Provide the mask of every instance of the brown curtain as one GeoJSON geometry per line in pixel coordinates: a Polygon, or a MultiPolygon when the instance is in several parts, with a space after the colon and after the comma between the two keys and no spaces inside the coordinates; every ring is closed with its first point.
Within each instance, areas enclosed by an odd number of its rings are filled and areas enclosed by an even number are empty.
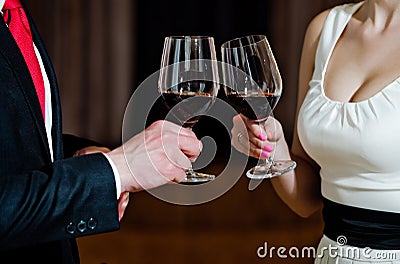
{"type": "Polygon", "coordinates": [[[26,2],[46,44],[58,76],[63,113],[63,127],[64,132],[94,139],[98,141],[112,146],[120,143],[121,137],[121,127],[124,111],[132,90],[132,85],[134,73],[133,64],[133,36],[134,32],[133,1],[129,0],[102,1],[96,0],[57,0],[53,1],[37,0],[31,0],[26,2]]]}

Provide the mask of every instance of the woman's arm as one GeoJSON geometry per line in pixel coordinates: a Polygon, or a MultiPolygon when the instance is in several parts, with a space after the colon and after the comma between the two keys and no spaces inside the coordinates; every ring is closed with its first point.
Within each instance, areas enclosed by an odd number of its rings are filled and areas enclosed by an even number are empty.
{"type": "MultiPolygon", "coordinates": [[[[292,159],[297,162],[297,167],[295,170],[275,178],[271,179],[272,185],[279,196],[294,212],[303,217],[308,217],[322,207],[322,203],[320,187],[319,168],[317,164],[306,154],[300,143],[296,128],[294,133],[292,146],[290,150],[284,136],[281,124],[275,118],[269,118],[264,127],[266,131],[262,131],[258,125],[242,116],[236,116],[234,119],[234,127],[231,134],[235,135],[239,132],[247,129],[250,145],[246,146],[235,137],[232,138],[232,143],[239,151],[257,158],[268,156],[271,149],[271,142],[275,144],[274,160],[285,160],[292,159]],[[246,126],[244,129],[242,120],[246,126]]],[[[329,10],[327,10],[315,17],[309,25],[304,40],[300,66],[298,90],[298,103],[296,113],[297,116],[309,87],[308,83],[311,80],[314,69],[314,63],[316,51],[322,27],[329,10]]]]}
{"type": "MultiPolygon", "coordinates": [[[[296,113],[296,121],[291,149],[292,158],[296,161],[298,165],[295,171],[271,180],[276,191],[282,200],[294,211],[302,217],[308,217],[322,207],[320,186],[319,167],[305,152],[299,140],[297,129],[297,119],[299,111],[308,90],[310,81],[314,70],[314,64],[317,47],[323,24],[329,11],[327,10],[315,17],[308,26],[304,41],[301,58],[299,74],[298,93],[298,101],[296,113]]],[[[289,151],[277,151],[276,160],[289,158],[289,151]]],[[[283,135],[276,145],[283,145],[282,149],[287,148],[283,135]]]]}

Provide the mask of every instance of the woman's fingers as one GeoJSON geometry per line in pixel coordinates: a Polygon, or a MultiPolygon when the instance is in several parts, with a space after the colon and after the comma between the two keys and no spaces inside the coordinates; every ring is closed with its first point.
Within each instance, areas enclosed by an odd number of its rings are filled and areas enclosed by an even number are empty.
{"type": "Polygon", "coordinates": [[[233,119],[232,138],[232,145],[239,151],[245,154],[258,158],[268,158],[273,150],[273,146],[268,141],[267,134],[264,130],[262,126],[255,122],[241,115],[236,115],[233,119]]]}

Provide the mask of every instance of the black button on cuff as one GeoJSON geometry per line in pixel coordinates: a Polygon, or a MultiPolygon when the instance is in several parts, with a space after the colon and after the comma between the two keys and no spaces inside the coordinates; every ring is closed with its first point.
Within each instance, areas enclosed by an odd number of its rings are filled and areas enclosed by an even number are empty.
{"type": "Polygon", "coordinates": [[[69,234],[74,234],[76,230],[76,228],[74,224],[72,223],[74,222],[71,222],[67,225],[66,230],[69,234]]]}
{"type": "Polygon", "coordinates": [[[77,224],[77,228],[82,234],[85,230],[86,232],[87,227],[86,222],[82,220],[77,224]]]}
{"type": "Polygon", "coordinates": [[[90,218],[87,223],[87,227],[92,230],[93,230],[95,229],[97,225],[97,221],[93,218],[90,218]]]}

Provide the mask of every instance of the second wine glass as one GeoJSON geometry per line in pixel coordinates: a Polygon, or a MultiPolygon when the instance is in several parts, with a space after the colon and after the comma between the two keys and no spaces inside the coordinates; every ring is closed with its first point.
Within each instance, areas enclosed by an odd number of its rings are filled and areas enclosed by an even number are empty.
{"type": "MultiPolygon", "coordinates": [[[[204,115],[209,110],[216,100],[219,84],[219,79],[217,61],[213,37],[197,36],[172,36],[165,38],[158,87],[165,104],[170,110],[171,114],[180,122],[182,126],[188,129],[192,129],[199,119],[201,115],[204,115]]],[[[215,179],[215,175],[196,172],[191,167],[186,173],[186,178],[181,182],[188,184],[204,183],[215,179]]]]}
{"type": "MultiPolygon", "coordinates": [[[[226,64],[223,68],[224,83],[231,84],[223,86],[229,102],[238,112],[261,126],[268,119],[282,94],[282,80],[274,57],[267,39],[264,35],[250,35],[225,42],[222,46],[222,59],[226,64]]],[[[246,174],[248,178],[255,179],[260,179],[269,178],[283,174],[294,169],[296,165],[295,161],[288,160],[274,161],[272,155],[267,159],[262,160],[260,164],[250,169],[246,174]]]]}

